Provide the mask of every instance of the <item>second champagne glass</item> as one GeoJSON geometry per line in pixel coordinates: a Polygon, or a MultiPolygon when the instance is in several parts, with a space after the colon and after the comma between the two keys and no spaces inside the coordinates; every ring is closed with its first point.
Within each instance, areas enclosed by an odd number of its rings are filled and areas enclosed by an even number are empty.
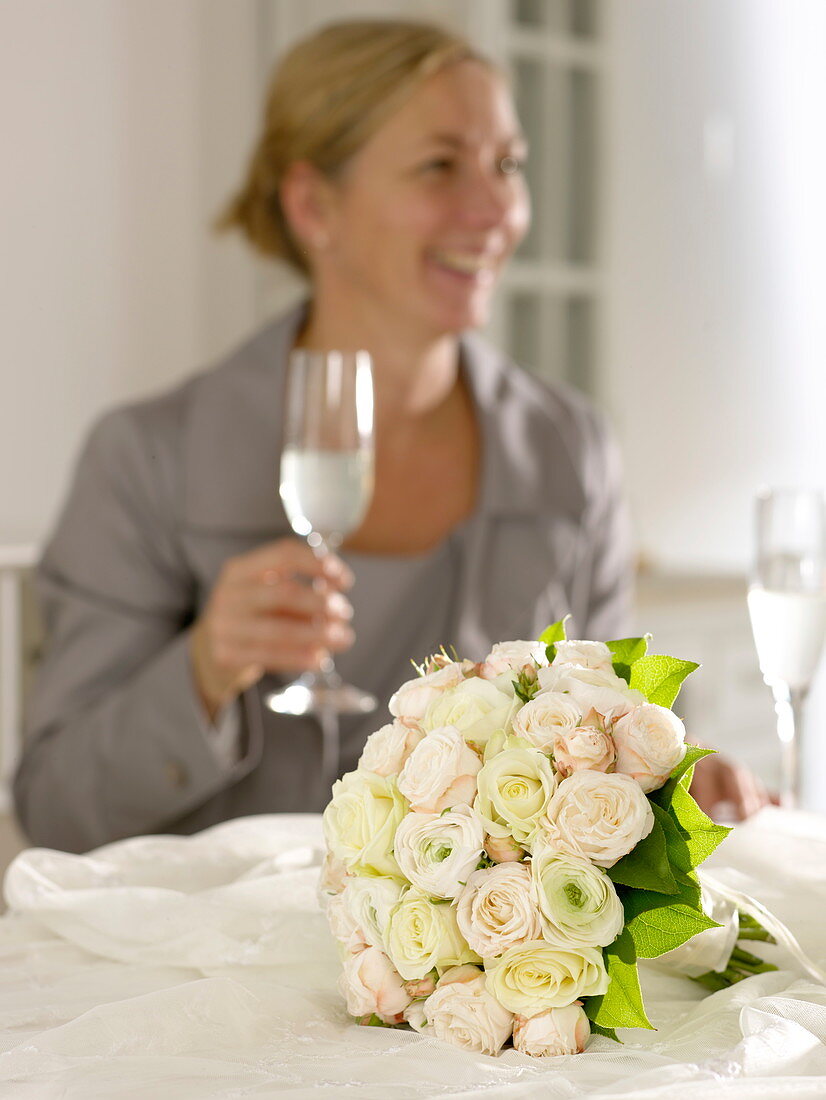
{"type": "Polygon", "coordinates": [[[748,591],[748,605],[761,671],[773,694],[782,753],[781,805],[792,808],[801,804],[800,738],[805,700],[818,665],[826,634],[826,502],[821,491],[802,489],[774,489],[759,494],[756,504],[756,550],[754,575],[748,591]]]}
{"type": "MultiPolygon", "coordinates": [[[[345,537],[359,526],[372,499],[374,472],[373,390],[371,359],[368,352],[316,351],[297,348],[289,360],[279,489],[292,530],[305,538],[319,557],[338,548],[345,537]]],[[[329,654],[317,672],[308,672],[266,698],[271,709],[281,713],[318,715],[337,727],[335,716],[345,713],[368,713],[377,707],[375,696],[342,681],[329,654]]]]}

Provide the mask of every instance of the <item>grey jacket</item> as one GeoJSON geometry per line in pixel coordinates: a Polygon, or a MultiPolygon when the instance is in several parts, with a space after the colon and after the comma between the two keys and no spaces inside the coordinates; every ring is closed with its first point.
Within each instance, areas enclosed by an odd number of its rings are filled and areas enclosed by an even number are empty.
{"type": "MultiPolygon", "coordinates": [[[[224,362],[165,395],[108,413],[94,428],[81,457],[69,496],[39,569],[38,583],[48,642],[28,711],[28,732],[14,790],[20,822],[34,843],[78,852],[129,835],[162,831],[189,833],[228,818],[254,813],[321,810],[329,796],[318,773],[320,735],[312,719],[276,716],[262,706],[260,686],[243,696],[241,759],[230,765],[216,754],[194,691],[188,657],[188,632],[226,559],[291,532],[277,492],[283,370],[301,313],[297,310],[268,327],[224,362]]],[[[496,640],[534,637],[544,625],[571,611],[575,636],[601,638],[620,635],[630,606],[629,531],[621,498],[617,455],[600,421],[586,401],[573,392],[547,386],[510,363],[475,335],[462,341],[462,361],[476,402],[483,444],[482,481],[477,509],[462,533],[455,593],[454,644],[460,655],[480,660],[496,640]]],[[[354,767],[366,736],[387,719],[374,716],[343,729],[343,771],[354,767]]],[[[363,685],[372,654],[359,651],[358,636],[346,673],[363,685]]],[[[386,696],[411,673],[402,663],[380,687],[386,696]]]]}

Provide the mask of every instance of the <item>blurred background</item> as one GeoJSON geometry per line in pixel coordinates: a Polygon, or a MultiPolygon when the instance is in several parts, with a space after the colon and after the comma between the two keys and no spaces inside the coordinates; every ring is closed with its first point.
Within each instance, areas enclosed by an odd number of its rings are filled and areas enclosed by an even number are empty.
{"type": "MultiPolygon", "coordinates": [[[[754,492],[763,484],[822,485],[826,463],[826,307],[826,141],[824,134],[826,4],[818,0],[204,0],[0,0],[0,380],[0,812],[9,809],[5,782],[14,763],[27,665],[38,645],[26,573],[53,521],[81,441],[97,413],[113,404],[164,388],[223,354],[302,290],[294,281],[251,257],[238,241],[210,233],[210,221],[238,180],[257,128],[268,74],[284,47],[323,21],[360,14],[432,17],[457,25],[510,71],[531,150],[529,173],[535,212],[534,227],[506,277],[491,328],[491,337],[528,368],[584,389],[613,421],[624,455],[639,552],[637,627],[655,633],[653,649],[703,661],[678,706],[692,733],[746,760],[770,783],[776,780],[778,754],[770,693],[760,678],[745,606],[754,492]]],[[[826,810],[826,685],[822,669],[811,700],[806,738],[806,804],[826,810]]]]}

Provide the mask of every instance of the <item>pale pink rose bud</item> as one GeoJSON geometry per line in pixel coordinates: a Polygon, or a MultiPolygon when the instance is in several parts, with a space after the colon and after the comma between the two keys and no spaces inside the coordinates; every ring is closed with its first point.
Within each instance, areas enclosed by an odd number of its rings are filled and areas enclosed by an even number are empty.
{"type": "Polygon", "coordinates": [[[385,1024],[393,1026],[406,1022],[404,1013],[400,1013],[390,1016],[386,1016],[379,1013],[369,1013],[361,1017],[357,1022],[359,1026],[370,1026],[373,1022],[374,1016],[381,1020],[385,1024]]]}
{"type": "Polygon", "coordinates": [[[519,846],[511,836],[499,838],[488,834],[485,838],[484,848],[489,858],[495,863],[518,862],[525,856],[525,850],[519,846]]]}
{"type": "Polygon", "coordinates": [[[325,855],[321,868],[317,890],[319,903],[324,906],[331,896],[340,894],[344,889],[348,877],[345,864],[329,850],[325,855]]]}
{"type": "Polygon", "coordinates": [[[471,964],[464,964],[447,969],[442,975],[438,982],[440,988],[453,983],[467,983],[472,982],[484,973],[477,967],[471,964]]]}
{"type": "Polygon", "coordinates": [[[582,1002],[578,1001],[566,1007],[549,1009],[531,1017],[519,1015],[514,1016],[513,1041],[514,1047],[522,1053],[536,1057],[581,1053],[590,1035],[590,1025],[587,1017],[581,1006],[582,1002]]]}
{"type": "Polygon", "coordinates": [[[411,998],[417,999],[429,996],[436,989],[437,973],[435,970],[423,978],[411,980],[404,983],[404,988],[411,998]]]}
{"type": "Polygon", "coordinates": [[[555,770],[563,777],[567,777],[575,771],[581,769],[603,772],[612,771],[616,757],[616,749],[611,736],[595,726],[583,725],[569,731],[560,731],[555,737],[553,743],[553,753],[555,770]]]}
{"type": "Polygon", "coordinates": [[[495,644],[482,665],[481,674],[483,678],[494,679],[505,672],[513,675],[528,666],[535,670],[536,666],[547,666],[546,648],[543,644],[536,641],[517,640],[495,644]]]}

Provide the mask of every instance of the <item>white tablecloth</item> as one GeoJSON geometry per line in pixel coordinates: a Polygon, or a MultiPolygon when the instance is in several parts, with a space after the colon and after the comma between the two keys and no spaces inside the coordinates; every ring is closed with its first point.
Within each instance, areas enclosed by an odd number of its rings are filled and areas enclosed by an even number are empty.
{"type": "MultiPolygon", "coordinates": [[[[408,1032],[353,1025],[334,987],[339,963],[315,897],[321,819],[306,814],[249,818],[221,825],[192,838],[150,837],[121,842],[80,857],[39,849],[23,853],[8,871],[4,888],[9,911],[0,921],[0,1098],[80,1100],[147,1097],[165,1100],[318,1096],[347,1089],[361,1100],[430,1096],[660,1098],[826,1097],[826,989],[809,978],[778,948],[774,957],[790,968],[760,976],[708,997],[692,982],[647,970],[642,979],[654,1033],[626,1032],[624,1047],[599,1037],[579,1056],[534,1061],[511,1050],[497,1058],[473,1055],[408,1032]]],[[[736,831],[714,859],[722,877],[760,899],[793,930],[805,952],[821,967],[826,966],[826,818],[768,810],[736,831]]]]}

